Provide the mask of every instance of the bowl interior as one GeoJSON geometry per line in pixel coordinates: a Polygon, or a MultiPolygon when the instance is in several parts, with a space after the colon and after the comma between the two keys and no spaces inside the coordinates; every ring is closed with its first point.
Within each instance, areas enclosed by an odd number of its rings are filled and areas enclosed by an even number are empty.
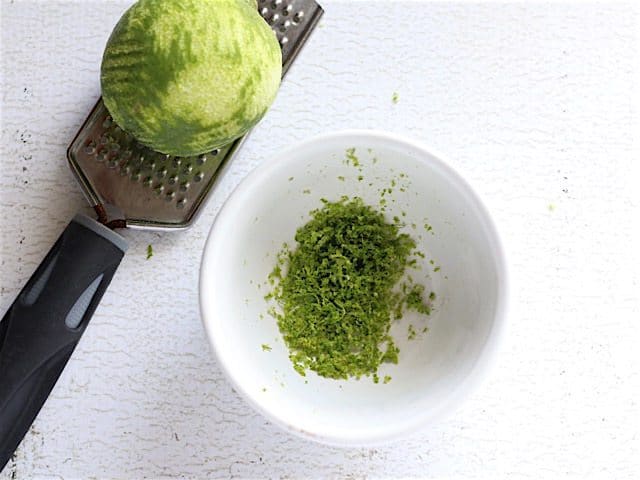
{"type": "Polygon", "coordinates": [[[219,213],[206,246],[201,273],[201,303],[203,320],[219,362],[237,388],[256,408],[288,429],[325,442],[344,444],[365,444],[398,436],[433,418],[460,398],[481,366],[501,314],[504,282],[502,254],[495,231],[482,205],[463,180],[441,161],[417,145],[390,136],[363,132],[327,135],[307,142],[262,165],[242,182],[219,213]],[[362,197],[367,203],[378,206],[385,197],[387,218],[400,217],[406,225],[402,230],[413,236],[426,257],[411,276],[436,294],[435,309],[426,321],[411,312],[393,325],[391,331],[400,349],[399,364],[382,366],[379,377],[391,376],[391,382],[374,384],[371,378],[343,381],[324,379],[309,371],[304,378],[293,369],[275,320],[267,312],[270,304],[263,298],[270,288],[266,281],[284,241],[294,246],[294,232],[309,219],[309,212],[321,205],[320,198],[336,200],[343,195],[362,197]],[[359,165],[347,160],[349,149],[353,149],[359,165]],[[407,339],[410,323],[417,332],[415,339],[407,339]],[[263,350],[262,344],[272,347],[270,351],[263,350]]]}

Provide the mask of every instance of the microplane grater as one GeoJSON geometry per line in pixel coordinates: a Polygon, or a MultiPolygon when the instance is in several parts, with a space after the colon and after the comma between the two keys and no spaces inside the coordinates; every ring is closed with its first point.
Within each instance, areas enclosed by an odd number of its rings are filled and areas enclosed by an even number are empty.
{"type": "MultiPolygon", "coordinates": [[[[0,321],[0,471],[4,468],[39,412],[66,365],[115,273],[127,249],[127,241],[112,229],[126,227],[168,230],[184,229],[191,225],[209,193],[238,150],[247,135],[222,148],[195,157],[176,157],[164,155],[140,145],[128,134],[115,125],[100,99],[68,148],[67,154],[70,165],[98,216],[98,221],[84,215],[77,215],[67,226],[0,321]],[[119,216],[110,222],[107,216],[107,206],[117,207],[119,216]]],[[[257,5],[260,14],[271,26],[283,50],[283,76],[324,12],[313,0],[260,0],[257,5]]]]}
{"type": "MultiPolygon", "coordinates": [[[[94,207],[107,205],[116,207],[128,227],[144,229],[167,230],[185,229],[191,226],[210,192],[221,177],[225,166],[229,164],[246,138],[247,134],[229,144],[202,155],[190,157],[179,157],[162,154],[140,144],[131,136],[114,123],[100,98],[69,147],[67,153],[68,161],[88,200],[94,207]]],[[[258,0],[259,14],[268,22],[275,34],[281,47],[283,62],[283,78],[324,12],[314,0],[258,0]]]]}

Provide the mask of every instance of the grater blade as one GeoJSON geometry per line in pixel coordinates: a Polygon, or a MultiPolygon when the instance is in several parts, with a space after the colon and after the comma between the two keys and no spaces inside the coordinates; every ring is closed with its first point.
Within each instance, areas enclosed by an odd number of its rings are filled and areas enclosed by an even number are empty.
{"type": "MultiPolygon", "coordinates": [[[[192,224],[210,192],[221,176],[222,170],[233,158],[248,134],[227,145],[202,155],[191,157],[178,157],[162,154],[140,144],[131,136],[114,123],[100,98],[69,147],[67,153],[68,161],[88,200],[92,206],[107,205],[115,206],[121,213],[128,227],[144,229],[167,230],[186,229],[192,224]]],[[[258,0],[258,11],[275,32],[282,50],[284,76],[323,14],[322,8],[313,0],[258,0]]]]}

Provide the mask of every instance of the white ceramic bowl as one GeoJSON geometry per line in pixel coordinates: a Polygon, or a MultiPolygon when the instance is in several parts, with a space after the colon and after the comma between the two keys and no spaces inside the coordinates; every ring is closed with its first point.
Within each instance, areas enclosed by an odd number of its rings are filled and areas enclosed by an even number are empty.
{"type": "Polygon", "coordinates": [[[439,417],[466,396],[481,373],[485,371],[504,320],[507,296],[507,279],[504,255],[495,227],[480,199],[463,179],[444,162],[414,142],[384,133],[365,131],[346,131],[313,138],[263,163],[244,179],[226,202],[212,227],[201,264],[200,293],[202,320],[218,361],[237,391],[268,418],[292,432],[317,441],[337,445],[371,445],[403,436],[439,417]],[[391,382],[374,384],[370,378],[342,381],[321,378],[311,372],[302,378],[292,367],[275,321],[267,312],[265,282],[283,242],[293,245],[295,230],[305,223],[311,210],[320,206],[320,198],[334,200],[343,195],[360,196],[369,204],[378,205],[381,189],[390,187],[392,178],[397,181],[387,207],[388,218],[405,213],[406,232],[414,236],[426,257],[419,271],[412,275],[436,293],[435,310],[426,322],[409,313],[390,329],[400,348],[398,365],[385,364],[379,371],[380,378],[390,374],[391,382]],[[344,163],[346,149],[354,148],[363,171],[344,163]],[[413,322],[419,335],[408,341],[407,328],[413,322]],[[267,344],[273,349],[265,352],[260,345],[267,344]],[[432,231],[425,231],[425,222],[432,226],[432,231]]]}

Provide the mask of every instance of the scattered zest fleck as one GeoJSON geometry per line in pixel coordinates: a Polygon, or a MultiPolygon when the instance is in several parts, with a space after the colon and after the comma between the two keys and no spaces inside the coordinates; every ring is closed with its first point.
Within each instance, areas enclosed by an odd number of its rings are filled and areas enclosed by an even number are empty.
{"type": "Polygon", "coordinates": [[[346,150],[346,163],[351,165],[355,167],[360,167],[360,162],[358,157],[356,156],[355,151],[356,151],[355,147],[353,147],[346,150]]]}
{"type": "Polygon", "coordinates": [[[413,325],[411,323],[408,327],[408,340],[412,340],[416,338],[416,331],[413,325]]]}
{"type": "Polygon", "coordinates": [[[262,344],[261,347],[263,351],[270,351],[273,349],[267,344],[262,344]]]}
{"type": "Polygon", "coordinates": [[[149,260],[153,255],[153,248],[151,244],[150,243],[147,247],[147,252],[146,259],[149,260]]]}
{"type": "Polygon", "coordinates": [[[397,92],[393,92],[392,97],[392,102],[393,104],[397,104],[399,100],[399,94],[397,92]]]}

